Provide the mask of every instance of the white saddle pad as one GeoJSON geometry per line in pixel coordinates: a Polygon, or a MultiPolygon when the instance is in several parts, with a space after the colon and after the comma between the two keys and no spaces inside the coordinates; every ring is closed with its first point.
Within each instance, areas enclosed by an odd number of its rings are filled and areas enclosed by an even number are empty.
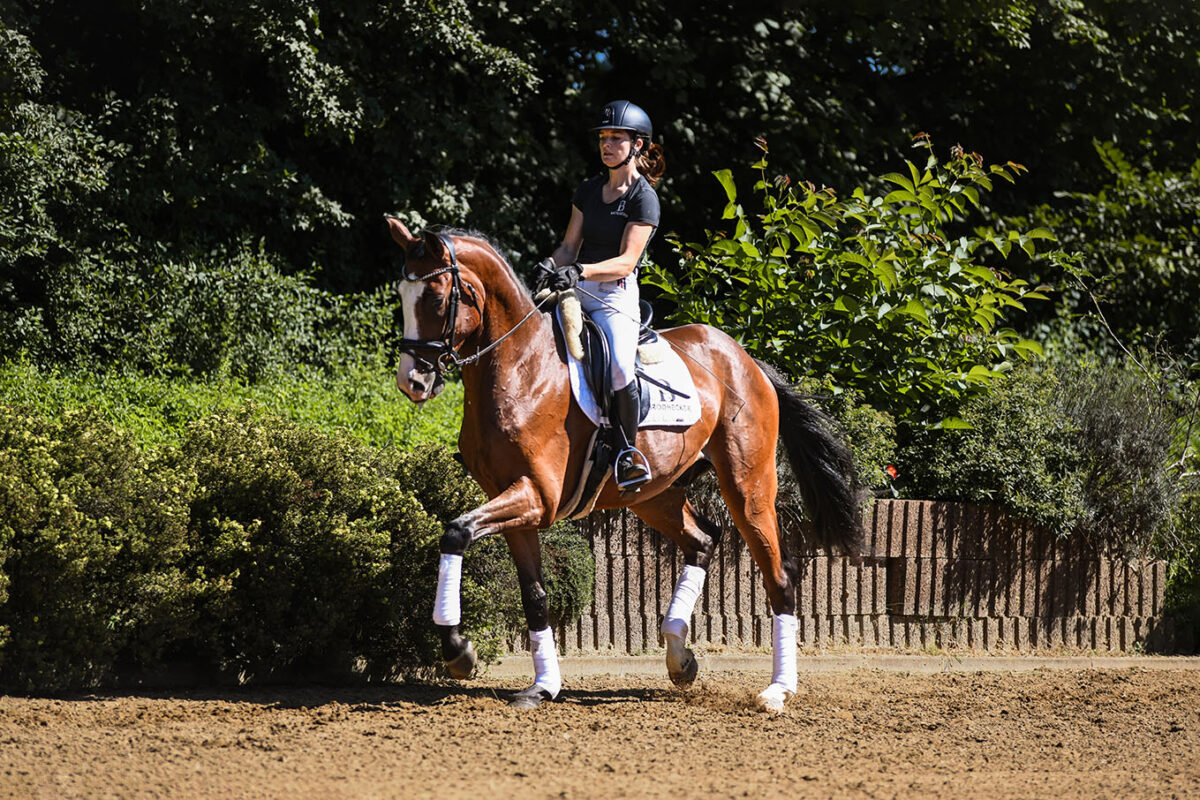
{"type": "MultiPolygon", "coordinates": [[[[641,371],[655,380],[681,392],[684,396],[678,395],[645,381],[641,382],[642,389],[650,395],[650,406],[646,418],[642,420],[639,427],[662,427],[689,426],[699,421],[701,409],[693,379],[682,359],[674,349],[663,340],[662,359],[652,364],[640,364],[641,371]]],[[[568,363],[572,393],[581,408],[595,425],[609,425],[608,420],[602,413],[584,374],[585,366],[568,352],[568,363]]]]}

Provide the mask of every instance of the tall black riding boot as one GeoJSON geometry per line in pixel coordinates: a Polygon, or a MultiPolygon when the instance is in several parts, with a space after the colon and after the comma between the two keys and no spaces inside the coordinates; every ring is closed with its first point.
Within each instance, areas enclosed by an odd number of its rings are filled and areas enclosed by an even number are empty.
{"type": "Polygon", "coordinates": [[[614,448],[617,454],[615,469],[615,475],[618,487],[623,491],[635,491],[652,479],[648,463],[644,456],[635,446],[636,436],[640,414],[640,401],[637,381],[633,380],[625,387],[614,393],[610,416],[614,440],[614,448]]]}

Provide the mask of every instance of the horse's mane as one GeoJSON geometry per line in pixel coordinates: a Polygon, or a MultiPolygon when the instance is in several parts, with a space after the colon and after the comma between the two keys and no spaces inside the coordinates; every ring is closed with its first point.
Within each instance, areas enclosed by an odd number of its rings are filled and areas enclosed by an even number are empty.
{"type": "Polygon", "coordinates": [[[440,225],[426,227],[424,232],[434,234],[444,234],[456,237],[473,239],[482,242],[495,252],[503,266],[508,270],[513,280],[528,296],[532,294],[512,265],[503,247],[493,237],[474,229],[465,229],[452,226],[440,225]]]}

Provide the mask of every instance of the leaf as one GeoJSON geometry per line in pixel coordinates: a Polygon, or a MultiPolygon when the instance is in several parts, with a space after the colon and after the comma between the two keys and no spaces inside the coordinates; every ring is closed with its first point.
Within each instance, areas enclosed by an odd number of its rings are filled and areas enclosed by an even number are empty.
{"type": "Polygon", "coordinates": [[[728,200],[731,204],[736,198],[737,193],[732,175],[732,171],[728,169],[722,169],[713,173],[724,189],[728,200]]]}
{"type": "Polygon", "coordinates": [[[898,173],[888,173],[882,176],[883,179],[895,184],[907,190],[911,194],[915,195],[916,189],[915,184],[906,177],[898,173]]]}
{"type": "Polygon", "coordinates": [[[899,312],[906,315],[921,320],[927,327],[930,324],[927,312],[923,304],[918,300],[914,298],[909,300],[899,312]]]}
{"type": "Polygon", "coordinates": [[[898,202],[917,203],[919,198],[911,191],[905,190],[894,190],[883,198],[883,202],[890,205],[898,202]]]}
{"type": "Polygon", "coordinates": [[[861,305],[853,298],[846,295],[843,295],[838,297],[834,304],[834,310],[855,314],[861,305]]]}
{"type": "Polygon", "coordinates": [[[973,430],[974,426],[959,417],[947,417],[942,420],[930,426],[930,429],[937,430],[973,430]]]}
{"type": "Polygon", "coordinates": [[[976,383],[987,384],[994,376],[992,370],[982,365],[975,365],[969,371],[966,376],[967,380],[976,383]]]}
{"type": "Polygon", "coordinates": [[[879,280],[882,285],[889,291],[895,288],[897,281],[897,276],[894,268],[888,260],[881,260],[872,267],[872,272],[879,280]]]}
{"type": "Polygon", "coordinates": [[[1044,350],[1041,344],[1033,340],[1027,339],[1023,339],[1015,343],[1014,347],[1018,352],[1028,358],[1032,353],[1040,357],[1044,357],[1044,350]]]}

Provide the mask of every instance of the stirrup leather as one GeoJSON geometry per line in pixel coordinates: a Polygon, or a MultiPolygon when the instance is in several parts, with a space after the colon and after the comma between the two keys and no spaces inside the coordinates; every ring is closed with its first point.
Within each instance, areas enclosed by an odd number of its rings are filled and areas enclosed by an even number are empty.
{"type": "Polygon", "coordinates": [[[613,470],[614,478],[619,490],[624,491],[636,490],[652,479],[651,471],[647,460],[643,454],[635,447],[630,446],[621,451],[616,457],[613,470]],[[621,468],[623,461],[627,456],[631,463],[623,481],[621,468]]]}

